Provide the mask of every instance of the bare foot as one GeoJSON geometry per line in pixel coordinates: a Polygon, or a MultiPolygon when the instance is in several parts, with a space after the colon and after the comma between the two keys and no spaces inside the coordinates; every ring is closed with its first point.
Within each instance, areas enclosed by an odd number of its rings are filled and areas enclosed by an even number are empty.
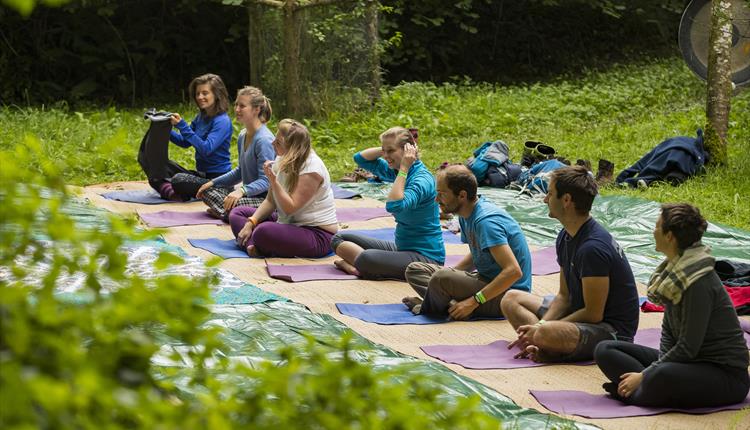
{"type": "Polygon", "coordinates": [[[414,315],[418,315],[421,313],[421,309],[423,301],[420,297],[403,297],[402,302],[414,315]]]}
{"type": "Polygon", "coordinates": [[[405,297],[402,299],[402,303],[409,309],[413,309],[415,305],[419,305],[424,301],[419,297],[405,297]]]}
{"type": "Polygon", "coordinates": [[[334,260],[334,264],[338,269],[343,271],[351,275],[358,276],[359,278],[360,274],[359,271],[352,265],[342,259],[334,260]]]}
{"type": "Polygon", "coordinates": [[[249,245],[246,249],[247,254],[252,258],[256,258],[261,257],[263,256],[258,252],[257,248],[253,245],[249,245]]]}

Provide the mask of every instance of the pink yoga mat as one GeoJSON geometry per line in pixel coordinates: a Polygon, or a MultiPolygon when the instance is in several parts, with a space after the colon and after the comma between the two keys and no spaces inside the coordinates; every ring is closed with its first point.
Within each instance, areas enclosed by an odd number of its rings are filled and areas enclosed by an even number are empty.
{"type": "Polygon", "coordinates": [[[357,279],[355,275],[350,275],[338,269],[332,264],[298,265],[281,265],[267,264],[267,270],[270,277],[291,282],[299,282],[317,280],[350,280],[357,279]]]}
{"type": "Polygon", "coordinates": [[[560,267],[557,262],[556,251],[555,247],[547,247],[531,252],[532,262],[532,275],[547,275],[560,272],[560,267]]]}
{"type": "MultiPolygon", "coordinates": [[[[556,260],[556,251],[554,247],[548,247],[531,252],[532,262],[532,275],[546,275],[560,272],[560,268],[556,260]]],[[[444,266],[449,267],[453,266],[459,262],[463,258],[465,254],[459,255],[446,255],[445,263],[444,266]]]]}
{"type": "MultiPolygon", "coordinates": [[[[513,356],[519,352],[518,348],[507,349],[509,342],[504,340],[499,340],[486,345],[441,345],[423,346],[419,348],[428,355],[448,363],[457,364],[468,369],[507,369],[535,367],[549,365],[554,363],[537,363],[529,359],[517,359],[513,356]]],[[[570,363],[558,363],[561,364],[590,365],[593,361],[570,363]]]]}
{"type": "Polygon", "coordinates": [[[743,402],[732,405],[704,408],[687,409],[655,407],[647,407],[628,405],[605,394],[593,394],[577,391],[568,390],[556,391],[542,391],[530,390],[530,392],[542,406],[555,413],[569,415],[576,415],[588,418],[614,418],[655,415],[670,412],[679,412],[691,414],[704,414],[728,410],[739,410],[750,405],[750,395],[743,402]]]}
{"type": "Polygon", "coordinates": [[[150,213],[138,213],[139,217],[150,227],[167,227],[208,224],[219,225],[223,224],[223,221],[212,217],[204,211],[192,212],[168,211],[161,211],[150,213]]]}
{"type": "Polygon", "coordinates": [[[338,222],[364,221],[376,218],[393,216],[384,209],[386,208],[337,208],[336,211],[338,222]]]}

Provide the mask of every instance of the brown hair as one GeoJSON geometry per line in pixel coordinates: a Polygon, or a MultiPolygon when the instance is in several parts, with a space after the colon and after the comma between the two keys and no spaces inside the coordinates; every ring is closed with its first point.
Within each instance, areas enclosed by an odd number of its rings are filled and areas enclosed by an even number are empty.
{"type": "Polygon", "coordinates": [[[403,127],[392,127],[382,133],[379,137],[381,144],[388,140],[393,139],[396,144],[402,149],[408,143],[416,146],[416,141],[412,132],[407,129],[403,127]]]}
{"type": "Polygon", "coordinates": [[[672,232],[677,241],[678,248],[681,251],[689,247],[701,239],[707,228],[708,224],[701,214],[698,208],[686,203],[677,203],[675,204],[663,204],[661,207],[662,211],[660,217],[662,222],[661,227],[662,233],[672,232]]]}
{"type": "Polygon", "coordinates": [[[551,181],[555,181],[556,193],[556,197],[561,198],[565,193],[570,195],[577,213],[580,215],[587,215],[591,209],[594,200],[598,192],[598,187],[593,177],[585,167],[577,165],[562,167],[553,171],[551,177],[551,181]]]}
{"type": "Polygon", "coordinates": [[[466,191],[468,200],[472,201],[476,199],[478,183],[475,176],[468,168],[462,165],[452,165],[438,172],[438,179],[442,178],[445,182],[446,185],[457,197],[461,190],[466,191]]]}
{"type": "Polygon", "coordinates": [[[248,96],[250,99],[250,106],[254,108],[258,107],[260,108],[258,116],[262,123],[266,123],[271,119],[272,111],[270,101],[259,88],[251,86],[245,86],[238,90],[236,100],[241,96],[248,96]]]}
{"type": "Polygon", "coordinates": [[[229,99],[227,90],[221,78],[217,75],[208,73],[197,77],[192,80],[189,86],[189,93],[191,98],[195,102],[197,87],[200,85],[209,84],[215,98],[214,104],[206,110],[201,110],[201,113],[210,118],[227,112],[229,108],[229,99]]]}
{"type": "Polygon", "coordinates": [[[302,124],[291,119],[282,119],[278,124],[279,137],[283,140],[283,144],[286,149],[286,153],[284,154],[279,162],[279,172],[284,172],[287,176],[287,192],[292,193],[296,187],[299,177],[299,173],[302,167],[309,157],[312,151],[311,144],[311,138],[308,129],[302,124]]]}

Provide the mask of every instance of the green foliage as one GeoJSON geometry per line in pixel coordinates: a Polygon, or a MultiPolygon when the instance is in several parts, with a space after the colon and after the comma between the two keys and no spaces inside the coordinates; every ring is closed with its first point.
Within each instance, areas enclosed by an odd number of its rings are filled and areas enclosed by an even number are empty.
{"type": "MultiPolygon", "coordinates": [[[[122,247],[126,241],[152,240],[156,233],[134,229],[133,221],[110,215],[93,228],[82,228],[64,209],[69,196],[64,177],[72,154],[52,152],[43,140],[22,132],[13,142],[0,148],[0,296],[0,425],[4,429],[123,429],[138,428],[159,429],[306,428],[419,429],[426,428],[499,428],[499,423],[479,410],[477,396],[448,401],[440,396],[439,381],[413,376],[405,369],[380,370],[353,350],[352,332],[337,339],[310,339],[305,347],[288,346],[279,351],[278,358],[251,368],[245,363],[232,363],[225,354],[219,327],[208,324],[211,275],[184,277],[163,271],[183,259],[164,250],[155,261],[153,270],[158,276],[127,270],[127,256],[122,247]],[[63,282],[76,276],[83,279],[78,293],[87,299],[73,300],[56,293],[63,282]]],[[[125,145],[126,132],[114,130],[102,148],[88,148],[106,168],[106,157],[125,145]]],[[[80,124],[113,121],[111,111],[91,121],[92,115],[69,113],[80,124]]],[[[21,112],[31,122],[44,116],[33,112],[21,112]]],[[[62,131],[76,128],[64,123],[56,138],[67,138],[62,131]]],[[[74,154],[81,150],[69,144],[74,154]]]]}
{"type": "MultiPolygon", "coordinates": [[[[524,86],[494,86],[483,84],[403,84],[383,91],[381,102],[373,108],[360,103],[358,98],[331,96],[332,106],[319,117],[306,120],[312,131],[316,150],[326,162],[334,180],[354,168],[351,156],[356,150],[376,145],[379,133],[393,125],[417,126],[420,130],[423,159],[433,169],[445,160],[462,161],[485,140],[503,139],[510,145],[512,158],[519,161],[522,143],[526,140],[540,140],[552,145],[569,159],[586,158],[595,164],[600,157],[613,161],[618,171],[632,164],[651,148],[666,138],[677,135],[693,135],[705,122],[705,84],[693,76],[679,58],[638,65],[616,67],[607,72],[589,72],[582,78],[572,76],[549,83],[524,86]]],[[[0,108],[0,148],[12,148],[22,142],[26,130],[39,134],[42,151],[53,159],[68,161],[62,176],[67,183],[78,185],[143,178],[135,157],[140,141],[147,128],[147,122],[141,119],[143,110],[95,109],[76,111],[62,105],[57,109],[39,108],[24,109],[0,108]]],[[[729,165],[725,168],[714,168],[678,187],[652,187],[645,191],[608,190],[604,193],[631,194],[659,201],[687,201],[699,205],[711,220],[750,229],[750,207],[745,203],[750,195],[750,152],[747,147],[750,137],[750,92],[745,91],[732,99],[730,126],[729,165]]],[[[187,166],[192,165],[192,150],[170,146],[170,156],[187,166]]],[[[185,105],[163,107],[192,118],[195,107],[185,105]]],[[[41,172],[39,165],[33,165],[34,172],[41,172]]],[[[240,128],[235,124],[235,138],[240,128]]]]}

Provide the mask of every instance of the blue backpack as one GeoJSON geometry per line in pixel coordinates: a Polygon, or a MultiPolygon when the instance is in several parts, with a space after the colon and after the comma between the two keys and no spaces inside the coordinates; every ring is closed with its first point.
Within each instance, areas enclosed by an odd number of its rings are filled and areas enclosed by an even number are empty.
{"type": "Polygon", "coordinates": [[[485,142],[473,152],[473,156],[468,159],[465,164],[472,172],[480,185],[489,185],[495,187],[504,187],[517,178],[521,171],[520,166],[513,164],[509,158],[509,149],[507,144],[500,140],[492,142],[485,142]]]}

